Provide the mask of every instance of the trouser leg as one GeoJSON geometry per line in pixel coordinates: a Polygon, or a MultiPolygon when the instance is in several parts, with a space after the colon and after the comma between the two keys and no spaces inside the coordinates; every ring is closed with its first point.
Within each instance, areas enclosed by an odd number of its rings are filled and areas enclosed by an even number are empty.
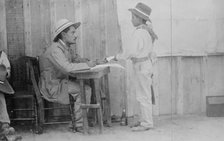
{"type": "Polygon", "coordinates": [[[5,98],[4,94],[0,93],[0,122],[5,123],[10,123],[10,121],[7,110],[5,98]]]}
{"type": "Polygon", "coordinates": [[[142,126],[149,127],[153,127],[153,122],[152,109],[151,92],[150,85],[151,87],[152,81],[150,75],[145,74],[141,73],[137,73],[136,76],[137,77],[136,84],[136,98],[139,103],[140,109],[140,121],[142,126]]]}
{"type": "MultiPolygon", "coordinates": [[[[83,122],[82,114],[81,103],[81,96],[79,84],[76,83],[71,81],[70,83],[69,81],[68,89],[69,93],[75,98],[73,99],[76,99],[74,112],[75,112],[76,118],[76,124],[77,122],[76,126],[78,127],[82,126],[83,122]]],[[[89,86],[85,85],[86,102],[88,104],[90,104],[91,92],[91,88],[89,86]]]]}

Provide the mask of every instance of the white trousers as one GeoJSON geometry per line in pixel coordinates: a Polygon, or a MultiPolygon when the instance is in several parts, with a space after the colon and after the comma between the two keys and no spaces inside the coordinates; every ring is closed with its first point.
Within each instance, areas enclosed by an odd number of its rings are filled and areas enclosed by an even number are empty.
{"type": "Polygon", "coordinates": [[[139,117],[139,121],[142,126],[149,127],[153,127],[153,123],[152,108],[152,96],[151,92],[152,78],[151,79],[152,71],[152,65],[150,61],[147,61],[145,62],[134,64],[134,79],[131,80],[135,81],[131,84],[134,84],[134,88],[136,99],[139,106],[139,110],[140,110],[138,115],[139,117]]]}

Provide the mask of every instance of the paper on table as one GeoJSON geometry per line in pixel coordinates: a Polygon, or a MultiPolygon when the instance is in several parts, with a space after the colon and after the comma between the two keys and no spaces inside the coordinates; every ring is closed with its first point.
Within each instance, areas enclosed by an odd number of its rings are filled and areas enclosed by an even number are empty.
{"type": "Polygon", "coordinates": [[[96,65],[96,66],[91,68],[91,70],[99,68],[110,67],[114,67],[122,69],[126,69],[124,67],[119,64],[114,63],[112,64],[111,62],[110,64],[106,64],[96,65]]]}
{"type": "Polygon", "coordinates": [[[106,60],[109,62],[115,58],[115,56],[109,56],[111,57],[107,57],[106,60]]]}

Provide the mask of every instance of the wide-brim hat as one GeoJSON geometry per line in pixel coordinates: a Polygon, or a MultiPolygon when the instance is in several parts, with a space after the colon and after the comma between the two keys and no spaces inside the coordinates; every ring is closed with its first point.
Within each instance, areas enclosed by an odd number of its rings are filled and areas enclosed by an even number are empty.
{"type": "Polygon", "coordinates": [[[71,26],[74,26],[76,30],[81,24],[80,22],[75,22],[77,23],[72,22],[67,19],[62,19],[58,21],[55,26],[54,36],[53,41],[55,41],[58,35],[65,29],[71,26]]]}
{"type": "Polygon", "coordinates": [[[6,78],[7,70],[6,72],[6,67],[4,65],[0,65],[0,92],[4,93],[5,94],[14,94],[15,93],[12,87],[9,83],[7,79],[6,78]]]}
{"type": "Polygon", "coordinates": [[[135,8],[133,8],[127,9],[136,15],[150,22],[151,22],[150,18],[149,17],[151,13],[152,9],[148,6],[143,3],[138,3],[135,8]]]}

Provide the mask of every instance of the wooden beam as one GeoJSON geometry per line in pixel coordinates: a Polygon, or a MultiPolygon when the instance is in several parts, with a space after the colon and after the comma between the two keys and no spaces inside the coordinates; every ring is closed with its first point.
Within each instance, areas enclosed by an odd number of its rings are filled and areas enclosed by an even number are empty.
{"type": "Polygon", "coordinates": [[[32,37],[31,32],[31,1],[29,0],[23,0],[23,4],[24,18],[24,32],[25,36],[24,34],[25,40],[25,54],[31,56],[32,56],[32,46],[31,35],[32,37]]]}
{"type": "Polygon", "coordinates": [[[0,0],[0,20],[1,18],[0,23],[0,49],[3,49],[6,53],[7,51],[7,38],[6,23],[6,13],[5,4],[5,0],[0,0]]]}
{"type": "Polygon", "coordinates": [[[50,17],[51,21],[50,19],[51,31],[51,41],[53,41],[54,32],[55,28],[56,16],[56,11],[55,6],[56,8],[55,1],[56,0],[50,0],[50,17]]]}
{"type": "Polygon", "coordinates": [[[183,85],[183,70],[182,61],[182,57],[177,57],[177,114],[183,115],[184,111],[184,100],[183,85]]]}
{"type": "Polygon", "coordinates": [[[82,24],[83,26],[82,15],[82,0],[73,0],[74,2],[75,15],[74,19],[75,17],[75,22],[81,22],[81,25],[77,31],[78,32],[78,36],[76,44],[76,53],[77,53],[83,57],[84,53],[83,48],[83,28],[82,24]]]}
{"type": "Polygon", "coordinates": [[[100,5],[100,22],[99,20],[100,24],[99,22],[100,26],[100,34],[101,38],[100,36],[101,41],[100,46],[100,51],[99,55],[101,56],[97,56],[97,58],[101,58],[105,57],[106,51],[106,19],[107,21],[106,14],[106,0],[101,0],[100,5]]]}
{"type": "Polygon", "coordinates": [[[205,112],[206,110],[206,96],[208,96],[208,77],[207,79],[208,75],[208,74],[207,58],[209,57],[205,56],[203,58],[202,56],[201,67],[201,73],[200,71],[201,77],[201,112],[205,112]]]}

